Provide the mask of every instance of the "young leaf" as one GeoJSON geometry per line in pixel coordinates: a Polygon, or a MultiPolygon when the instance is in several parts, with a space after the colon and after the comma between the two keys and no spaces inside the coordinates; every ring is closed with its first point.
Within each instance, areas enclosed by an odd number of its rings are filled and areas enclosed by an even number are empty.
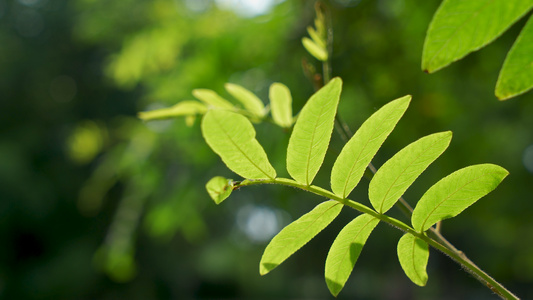
{"type": "Polygon", "coordinates": [[[479,49],[496,39],[508,28],[533,7],[533,1],[515,0],[484,0],[478,1],[444,0],[435,14],[428,30],[424,44],[422,60],[422,69],[430,73],[438,70],[457,60],[461,59],[469,53],[479,49]]]}
{"type": "Polygon", "coordinates": [[[264,116],[265,112],[265,107],[263,103],[255,94],[243,87],[239,85],[230,83],[226,83],[225,88],[228,92],[230,94],[236,99],[243,104],[246,110],[252,114],[256,118],[260,119],[264,116]]]}
{"type": "Polygon", "coordinates": [[[533,53],[533,17],[530,17],[527,23],[523,29],[507,55],[502,68],[500,72],[496,86],[496,96],[501,100],[505,100],[523,93],[529,90],[533,87],[533,56],[530,54],[533,53]]]}
{"type": "Polygon", "coordinates": [[[210,110],[204,115],[201,126],[202,133],[207,143],[222,159],[229,169],[241,176],[248,179],[272,179],[276,177],[276,172],[270,163],[264,150],[255,137],[255,131],[250,121],[245,117],[239,114],[233,112],[222,110],[210,110]]]}
{"type": "Polygon", "coordinates": [[[369,198],[373,207],[380,213],[384,213],[389,210],[425,169],[446,150],[453,136],[451,131],[429,135],[418,140],[412,143],[401,150],[385,163],[376,173],[372,179],[369,186],[369,198]]]}
{"type": "Polygon", "coordinates": [[[260,274],[265,275],[284,261],[308,242],[315,236],[332,222],[339,214],[343,205],[336,201],[330,200],[322,203],[317,206],[311,211],[287,226],[274,237],[267,246],[261,259],[260,266],[260,274]]]}
{"type": "Polygon", "coordinates": [[[269,94],[271,110],[272,116],[275,123],[284,128],[288,128],[292,126],[293,122],[292,109],[292,99],[290,91],[288,87],[280,83],[273,83],[270,87],[269,94]]]}
{"type": "Polygon", "coordinates": [[[330,249],[326,260],[325,271],[325,276],[327,285],[332,295],[337,296],[344,286],[349,277],[366,241],[373,230],[380,220],[364,213],[353,220],[343,228],[334,241],[330,249]]]}
{"type": "Polygon", "coordinates": [[[503,179],[508,175],[508,171],[499,166],[491,164],[480,164],[461,169],[453,173],[442,179],[431,187],[421,198],[415,208],[412,215],[412,220],[413,228],[421,232],[428,230],[434,224],[442,220],[456,216],[468,207],[487,194],[496,188],[503,179]]]}
{"type": "Polygon", "coordinates": [[[359,182],[366,168],[374,156],[406,110],[411,100],[411,96],[404,96],[385,105],[364,122],[355,134],[347,143],[336,160],[333,167],[331,177],[331,186],[334,193],[342,198],[346,198],[359,182]]]}
{"type": "Polygon", "coordinates": [[[192,91],[193,96],[200,100],[206,104],[211,107],[231,110],[235,109],[234,105],[225,99],[220,96],[215,92],[211,90],[207,89],[196,89],[192,91]]]}
{"type": "Polygon", "coordinates": [[[302,43],[305,49],[313,56],[320,61],[327,61],[328,57],[328,54],[326,48],[316,43],[312,40],[306,37],[305,37],[303,38],[302,39],[302,43]]]}
{"type": "Polygon", "coordinates": [[[211,198],[213,199],[216,204],[219,204],[227,198],[228,198],[233,190],[233,181],[220,176],[217,176],[210,179],[206,185],[206,189],[211,198]]]}
{"type": "Polygon", "coordinates": [[[184,116],[189,116],[199,114],[204,114],[207,110],[206,106],[199,102],[191,100],[186,100],[180,102],[172,107],[154,110],[142,112],[141,111],[138,115],[142,120],[147,121],[161,119],[165,119],[184,116]]]}
{"type": "Polygon", "coordinates": [[[333,79],[326,85],[314,94],[311,97],[303,107],[295,124],[293,131],[289,140],[287,156],[287,169],[292,178],[299,182],[307,185],[311,184],[319,169],[323,162],[329,143],[334,124],[334,120],[339,100],[342,87],[342,80],[338,77],[333,79]]]}
{"type": "Polygon", "coordinates": [[[325,49],[326,47],[326,43],[325,41],[318,33],[313,27],[309,26],[308,25],[307,30],[309,35],[314,42],[319,46],[325,49]]]}
{"type": "Polygon", "coordinates": [[[425,286],[428,279],[426,269],[429,257],[429,248],[427,243],[411,234],[406,233],[398,242],[397,250],[399,261],[406,275],[410,278],[412,282],[420,286],[425,286]]]}

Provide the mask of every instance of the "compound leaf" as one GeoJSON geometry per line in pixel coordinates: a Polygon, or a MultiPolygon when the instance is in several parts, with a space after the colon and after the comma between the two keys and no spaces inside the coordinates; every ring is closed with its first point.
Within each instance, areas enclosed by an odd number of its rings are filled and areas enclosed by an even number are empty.
{"type": "Polygon", "coordinates": [[[510,50],[507,55],[497,81],[495,95],[501,100],[505,100],[520,94],[524,93],[533,87],[533,56],[531,55],[533,52],[533,17],[530,17],[528,21],[510,50]]]}
{"type": "Polygon", "coordinates": [[[434,224],[442,220],[456,216],[468,207],[487,194],[496,188],[503,179],[508,175],[508,171],[499,166],[491,164],[481,164],[464,168],[457,171],[440,180],[429,189],[421,198],[415,208],[412,215],[412,224],[415,230],[422,232],[427,230],[434,224]]]}
{"type": "Polygon", "coordinates": [[[225,177],[217,176],[210,179],[206,185],[206,189],[211,198],[213,199],[216,204],[219,204],[227,198],[228,198],[233,190],[233,180],[224,178],[225,177]]]}
{"type": "Polygon", "coordinates": [[[292,178],[299,182],[307,185],[311,184],[319,169],[323,162],[329,143],[334,124],[334,120],[339,100],[342,87],[342,80],[338,77],[333,79],[326,85],[314,94],[309,99],[302,109],[294,126],[293,131],[289,140],[287,156],[287,169],[292,178]]]}
{"type": "Polygon", "coordinates": [[[479,0],[475,1],[453,0],[444,0],[435,14],[429,27],[424,44],[422,60],[422,69],[428,72],[434,72],[465,56],[469,53],[479,49],[496,39],[508,28],[533,7],[533,1],[515,0],[479,0]]]}
{"type": "Polygon", "coordinates": [[[429,248],[427,243],[411,234],[407,233],[398,241],[397,251],[400,264],[406,275],[410,278],[412,282],[420,286],[424,286],[427,283],[428,277],[426,270],[429,257],[429,248]]]}
{"type": "Polygon", "coordinates": [[[260,266],[260,274],[265,275],[284,261],[308,242],[315,236],[332,222],[339,214],[343,205],[336,201],[330,200],[322,203],[317,206],[311,211],[287,226],[274,237],[267,246],[261,259],[260,266]]]}
{"type": "Polygon", "coordinates": [[[223,161],[232,171],[245,178],[252,179],[272,179],[276,177],[276,172],[270,163],[266,154],[263,148],[255,138],[255,131],[250,121],[245,117],[237,113],[223,110],[210,110],[204,115],[201,126],[203,136],[209,146],[221,157],[223,161]]]}
{"type": "Polygon", "coordinates": [[[253,93],[247,89],[239,85],[230,83],[226,83],[225,88],[228,92],[230,94],[236,99],[241,102],[247,111],[254,117],[260,119],[264,116],[265,112],[265,107],[262,101],[253,93]]]}
{"type": "Polygon", "coordinates": [[[203,114],[207,111],[207,107],[202,103],[192,100],[186,100],[180,102],[173,106],[168,108],[159,109],[148,111],[138,113],[140,119],[146,121],[161,119],[165,119],[186,116],[193,116],[197,114],[203,114]]]}
{"type": "Polygon", "coordinates": [[[406,110],[411,100],[411,96],[404,96],[385,105],[364,122],[355,134],[346,144],[337,158],[332,169],[331,180],[332,191],[337,195],[345,199],[359,182],[366,168],[374,156],[406,110]]]}
{"type": "Polygon", "coordinates": [[[215,108],[219,108],[223,109],[234,110],[235,106],[230,102],[223,98],[214,91],[207,89],[194,89],[192,92],[193,96],[200,100],[210,107],[215,108]]]}
{"type": "Polygon", "coordinates": [[[372,179],[369,186],[369,198],[373,207],[380,213],[384,213],[389,210],[425,169],[447,149],[452,137],[452,132],[448,132],[436,133],[422,138],[412,143],[401,150],[385,163],[376,173],[372,179]]]}
{"type": "Polygon", "coordinates": [[[303,38],[302,39],[302,43],[305,49],[314,57],[320,61],[327,61],[328,57],[328,53],[325,47],[320,44],[318,44],[314,41],[313,40],[306,37],[305,37],[303,38]]]}
{"type": "Polygon", "coordinates": [[[284,128],[288,128],[292,126],[293,122],[292,109],[292,99],[290,91],[288,87],[283,84],[279,83],[273,83],[270,87],[269,92],[270,104],[272,117],[275,123],[284,128]]]}
{"type": "Polygon", "coordinates": [[[327,285],[332,295],[337,296],[344,286],[349,277],[366,241],[373,230],[380,221],[376,218],[367,214],[364,214],[359,216],[346,225],[337,236],[330,249],[326,260],[325,271],[325,276],[327,285]]]}

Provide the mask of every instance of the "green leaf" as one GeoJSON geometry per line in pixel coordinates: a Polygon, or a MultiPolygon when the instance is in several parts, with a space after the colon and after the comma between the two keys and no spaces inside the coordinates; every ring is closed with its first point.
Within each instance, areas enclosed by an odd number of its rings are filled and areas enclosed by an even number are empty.
{"type": "Polygon", "coordinates": [[[308,33],[311,38],[316,44],[322,48],[326,49],[326,43],[325,41],[318,33],[313,27],[309,26],[307,28],[308,33]]]}
{"type": "Polygon", "coordinates": [[[397,250],[399,261],[406,275],[410,278],[412,282],[420,286],[425,286],[428,279],[426,269],[429,257],[429,248],[427,243],[411,234],[406,233],[398,242],[397,250]]]}
{"type": "Polygon", "coordinates": [[[284,261],[308,242],[332,222],[339,214],[343,205],[336,201],[330,200],[322,203],[317,206],[311,211],[287,226],[274,237],[267,246],[261,259],[260,266],[260,274],[265,275],[284,261]]]}
{"type": "Polygon", "coordinates": [[[201,126],[202,133],[207,143],[222,159],[229,169],[241,176],[248,179],[272,179],[276,177],[276,172],[270,163],[264,150],[255,137],[255,131],[250,121],[245,117],[239,114],[233,112],[222,110],[210,110],[204,115],[201,126]]]}
{"type": "Polygon", "coordinates": [[[385,105],[364,122],[355,134],[346,144],[337,158],[332,169],[331,180],[332,191],[337,195],[343,198],[347,197],[359,182],[365,171],[368,165],[406,110],[411,100],[411,96],[404,96],[385,105]]]}
{"type": "Polygon", "coordinates": [[[337,296],[344,286],[349,277],[366,241],[373,230],[379,222],[379,219],[366,214],[362,214],[353,220],[343,228],[334,241],[330,249],[326,260],[325,271],[325,276],[327,285],[332,295],[337,296]]]}
{"type": "Polygon", "coordinates": [[[527,23],[523,29],[507,55],[497,81],[495,95],[501,100],[505,100],[524,93],[533,87],[533,17],[530,17],[527,23]]]}
{"type": "Polygon", "coordinates": [[[247,89],[239,85],[230,83],[226,83],[225,88],[228,92],[230,94],[236,99],[243,104],[246,110],[251,113],[253,117],[260,119],[264,116],[265,112],[265,107],[262,101],[253,93],[247,89]]]}
{"type": "Polygon", "coordinates": [[[207,110],[205,105],[197,101],[190,100],[186,100],[180,102],[172,107],[142,112],[141,111],[138,115],[142,120],[147,121],[161,119],[165,119],[186,116],[193,116],[197,114],[204,114],[207,110]]]}
{"type": "Polygon", "coordinates": [[[376,173],[372,179],[369,186],[369,198],[373,206],[378,212],[383,214],[390,209],[425,169],[447,149],[452,137],[452,132],[449,131],[426,136],[410,144],[396,154],[383,165],[376,173]]]}
{"type": "Polygon", "coordinates": [[[196,89],[192,91],[193,96],[200,100],[212,108],[219,108],[223,109],[234,110],[235,106],[231,103],[217,94],[217,93],[211,90],[207,89],[196,89]]]}
{"type": "Polygon", "coordinates": [[[415,208],[412,215],[413,228],[421,232],[428,230],[434,224],[442,220],[456,216],[468,207],[487,194],[496,188],[503,179],[508,175],[508,171],[499,166],[491,164],[480,164],[461,169],[453,173],[442,179],[431,187],[422,197],[415,208]]]}
{"type": "Polygon", "coordinates": [[[271,110],[272,116],[275,123],[284,128],[288,128],[292,126],[293,122],[292,109],[292,99],[290,91],[288,87],[283,84],[279,83],[273,83],[270,87],[269,94],[271,110]]]}
{"type": "Polygon", "coordinates": [[[305,37],[303,38],[302,39],[302,43],[305,49],[314,57],[320,61],[327,61],[328,57],[328,54],[326,48],[318,44],[312,40],[306,37],[305,37]]]}
{"type": "Polygon", "coordinates": [[[329,143],[334,124],[334,120],[342,88],[342,80],[338,77],[333,79],[326,85],[314,94],[311,97],[303,107],[295,124],[293,131],[289,140],[287,156],[287,169],[292,178],[303,184],[310,185],[323,162],[329,143]]]}
{"type": "Polygon", "coordinates": [[[225,177],[217,176],[210,179],[206,185],[207,192],[217,205],[218,204],[227,199],[233,190],[233,180],[224,178],[225,177]]]}
{"type": "Polygon", "coordinates": [[[429,73],[434,72],[465,56],[469,53],[477,50],[488,44],[497,38],[508,28],[533,7],[533,1],[515,0],[479,0],[475,1],[453,0],[444,0],[435,14],[429,26],[424,45],[422,60],[422,69],[429,73]]]}

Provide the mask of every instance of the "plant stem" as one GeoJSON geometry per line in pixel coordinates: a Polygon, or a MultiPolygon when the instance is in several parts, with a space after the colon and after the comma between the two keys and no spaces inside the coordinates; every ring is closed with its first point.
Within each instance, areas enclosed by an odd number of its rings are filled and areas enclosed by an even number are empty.
{"type": "Polygon", "coordinates": [[[299,188],[305,191],[330,199],[335,200],[360,212],[368,214],[404,232],[409,233],[431,245],[431,246],[447,255],[453,260],[462,266],[467,272],[471,274],[484,285],[503,299],[520,299],[513,294],[466,257],[463,252],[459,251],[438,232],[429,230],[429,236],[424,232],[418,232],[413,228],[401,221],[383,214],[379,213],[367,206],[347,198],[342,198],[327,190],[317,186],[301,184],[292,179],[280,178],[275,179],[247,180],[235,183],[235,188],[252,185],[267,184],[277,184],[299,188]]]}

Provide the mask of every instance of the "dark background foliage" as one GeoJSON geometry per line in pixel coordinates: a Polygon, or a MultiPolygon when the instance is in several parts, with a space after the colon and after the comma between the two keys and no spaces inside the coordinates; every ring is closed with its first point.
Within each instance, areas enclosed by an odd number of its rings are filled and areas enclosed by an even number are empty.
{"type": "MultiPolygon", "coordinates": [[[[258,299],[330,298],[323,277],[324,261],[329,247],[340,228],[357,214],[346,208],[337,221],[271,274],[260,278],[257,267],[263,250],[272,234],[316,205],[321,199],[285,187],[265,186],[241,189],[218,207],[208,197],[203,186],[211,176],[221,175],[237,179],[205,145],[199,131],[199,119],[189,128],[182,119],[144,123],[136,118],[137,111],[169,106],[192,97],[192,88],[209,88],[224,94],[223,83],[234,82],[253,90],[266,102],[270,83],[280,81],[291,88],[296,113],[314,90],[301,68],[302,57],[314,63],[299,42],[314,19],[313,1],[273,1],[270,11],[254,16],[240,1],[181,0],[0,0],[0,239],[0,299],[258,299]]],[[[332,73],[343,78],[344,86],[339,113],[353,131],[374,111],[388,101],[412,93],[412,105],[373,162],[378,166],[404,146],[425,134],[452,129],[454,136],[450,148],[408,190],[405,197],[413,206],[425,190],[440,178],[467,165],[490,162],[506,167],[511,173],[498,189],[456,218],[443,222],[443,234],[490,274],[524,299],[533,297],[533,225],[531,221],[533,166],[533,103],[531,92],[503,103],[496,100],[492,92],[505,55],[517,35],[523,20],[491,45],[431,76],[419,70],[425,31],[440,1],[388,0],[328,0],[334,32],[332,73]]],[[[381,224],[369,240],[340,298],[345,299],[486,299],[497,298],[441,253],[431,251],[428,286],[419,289],[402,272],[394,252],[400,232],[381,224]]],[[[257,125],[258,136],[280,176],[285,176],[285,156],[288,133],[270,124],[257,125]]],[[[335,135],[326,162],[315,183],[328,188],[329,167],[344,143],[335,135]]],[[[367,181],[363,181],[350,197],[367,204],[367,181]]]]}

